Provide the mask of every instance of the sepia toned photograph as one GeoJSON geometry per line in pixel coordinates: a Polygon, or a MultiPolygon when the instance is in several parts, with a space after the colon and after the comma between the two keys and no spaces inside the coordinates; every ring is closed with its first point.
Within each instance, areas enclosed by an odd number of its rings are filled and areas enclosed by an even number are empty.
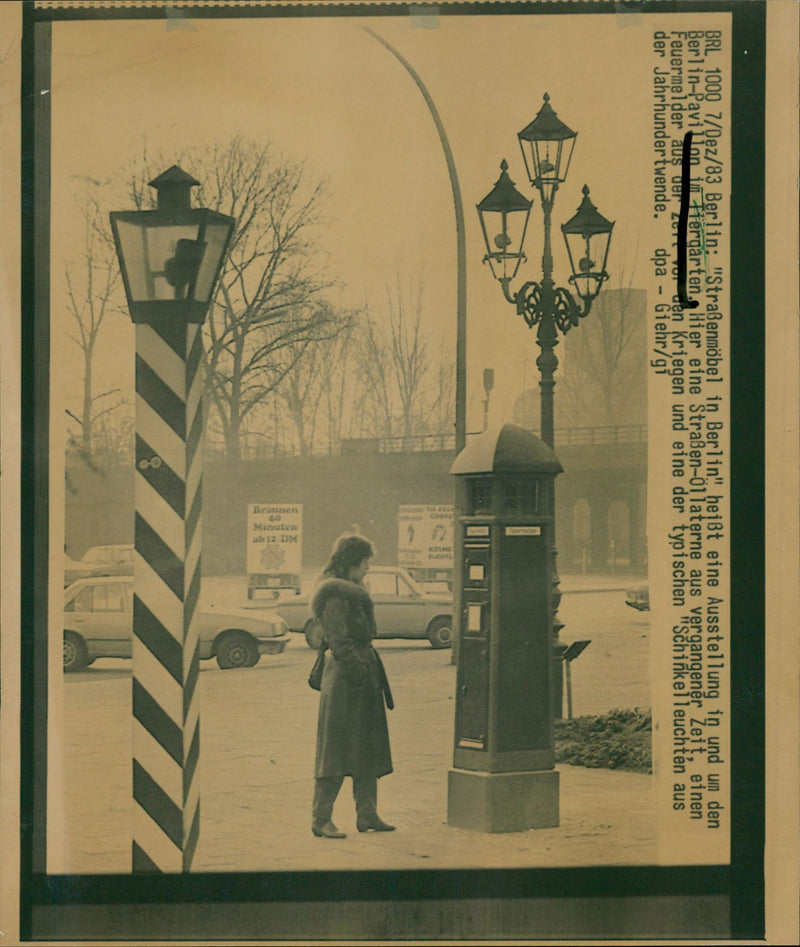
{"type": "MultiPolygon", "coordinates": [[[[54,25],[52,86],[63,90],[52,116],[51,352],[51,425],[63,432],[64,602],[52,639],[63,637],[63,663],[50,694],[64,784],[48,781],[48,863],[61,874],[131,869],[131,758],[143,789],[134,785],[133,862],[163,870],[286,870],[657,863],[657,825],[652,786],[647,559],[647,295],[652,141],[631,132],[651,121],[652,88],[624,111],[566,97],[580,77],[555,78],[532,101],[533,76],[549,71],[537,56],[499,103],[484,77],[526,59],[525,19],[458,17],[435,28],[421,21],[341,18],[211,22],[167,32],[159,21],[54,25]],[[337,682],[317,694],[305,683],[316,652],[331,631],[313,597],[321,575],[346,581],[365,558],[375,642],[398,706],[337,710],[337,682]],[[349,791],[316,807],[314,781],[349,776],[362,755],[381,787],[367,814],[398,827],[393,835],[359,833],[349,791]],[[559,612],[542,534],[492,551],[490,528],[460,524],[464,515],[513,525],[558,517],[559,612]],[[466,799],[451,799],[465,825],[448,825],[448,778],[459,711],[466,799]],[[211,96],[192,91],[203,62],[250,62],[251,74],[223,69],[211,96]],[[464,546],[476,530],[485,537],[454,596],[454,530],[464,546]],[[455,695],[454,599],[467,612],[462,693],[455,695]],[[568,765],[555,785],[554,715],[581,766],[568,765]],[[194,672],[169,651],[195,620],[194,672]],[[197,287],[177,273],[197,244],[205,246],[197,287]],[[329,567],[341,536],[352,535],[361,559],[329,567]],[[166,794],[181,834],[172,839],[153,810],[166,794]],[[524,623],[493,654],[494,622],[524,623]],[[542,640],[523,662],[528,620],[542,640]],[[458,358],[466,355],[466,387],[457,406],[458,358]],[[453,496],[458,482],[470,493],[456,519],[453,496]],[[488,812],[471,796],[495,785],[488,812]],[[525,833],[509,853],[505,829],[525,833]],[[335,827],[348,843],[321,844],[335,827]],[[138,606],[152,628],[135,633],[138,606]]],[[[657,61],[634,32],[620,31],[613,19],[587,32],[578,57],[587,78],[610,59],[657,61]]],[[[575,27],[553,22],[555,56],[575,27]]]]}
{"type": "Polygon", "coordinates": [[[765,294],[764,221],[767,3],[629,4],[581,3],[36,3],[21,4],[23,234],[22,439],[21,562],[20,941],[174,940],[329,941],[640,938],[757,939],[765,935],[765,294]]]}

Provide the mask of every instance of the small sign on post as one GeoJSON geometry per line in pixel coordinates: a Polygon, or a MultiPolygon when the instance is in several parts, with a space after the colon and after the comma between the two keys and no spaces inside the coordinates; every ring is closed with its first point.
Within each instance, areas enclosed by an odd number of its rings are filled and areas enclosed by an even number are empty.
{"type": "Polygon", "coordinates": [[[302,569],[302,504],[250,504],[248,508],[247,527],[247,547],[246,566],[249,577],[248,586],[248,598],[256,598],[264,592],[278,598],[282,589],[290,589],[296,593],[300,592],[300,576],[302,569]]]}
{"type": "Polygon", "coordinates": [[[571,669],[571,662],[575,659],[591,644],[591,640],[580,640],[572,643],[567,647],[562,656],[566,672],[567,689],[568,711],[568,719],[573,719],[572,692],[571,669]]]}

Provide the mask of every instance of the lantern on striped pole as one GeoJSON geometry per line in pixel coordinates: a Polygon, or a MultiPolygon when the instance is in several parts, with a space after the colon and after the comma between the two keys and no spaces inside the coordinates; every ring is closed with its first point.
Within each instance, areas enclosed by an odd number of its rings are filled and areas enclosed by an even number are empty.
{"type": "Polygon", "coordinates": [[[110,213],[111,224],[131,317],[136,326],[136,456],[133,645],[133,872],[189,872],[199,836],[200,810],[198,767],[200,739],[197,685],[199,669],[197,607],[201,583],[202,519],[202,329],[234,227],[234,218],[191,205],[191,188],[200,183],[175,165],[149,183],[157,192],[156,210],[110,213]]]}

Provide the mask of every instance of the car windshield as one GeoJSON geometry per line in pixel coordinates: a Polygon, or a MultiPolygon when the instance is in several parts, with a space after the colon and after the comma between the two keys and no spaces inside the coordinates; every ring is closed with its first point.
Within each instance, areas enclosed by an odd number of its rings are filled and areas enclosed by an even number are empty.
{"type": "Polygon", "coordinates": [[[391,570],[381,571],[376,569],[368,572],[365,582],[371,595],[382,595],[397,596],[403,598],[424,594],[420,586],[409,575],[391,570]]]}
{"type": "Polygon", "coordinates": [[[121,578],[112,583],[78,581],[70,586],[65,590],[64,607],[66,611],[126,611],[126,605],[130,610],[130,597],[133,587],[132,579],[121,578]]]}
{"type": "Polygon", "coordinates": [[[72,597],[66,596],[65,611],[70,611],[85,612],[91,610],[91,602],[92,596],[91,587],[82,587],[76,593],[72,594],[72,597]]]}
{"type": "Polygon", "coordinates": [[[414,583],[410,576],[408,577],[398,575],[398,595],[401,597],[412,597],[415,595],[423,594],[420,587],[414,587],[414,583]]]}
{"type": "Polygon", "coordinates": [[[421,595],[425,595],[425,590],[412,576],[408,574],[404,574],[403,578],[408,584],[410,586],[414,593],[421,595]]]}
{"type": "Polygon", "coordinates": [[[369,590],[371,595],[389,595],[393,596],[397,594],[397,580],[394,573],[376,572],[371,572],[366,576],[365,583],[369,590]]]}

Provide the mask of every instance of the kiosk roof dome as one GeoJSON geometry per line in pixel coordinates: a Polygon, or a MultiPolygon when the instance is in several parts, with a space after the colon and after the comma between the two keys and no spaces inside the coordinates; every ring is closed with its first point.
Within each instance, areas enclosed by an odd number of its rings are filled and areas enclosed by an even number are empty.
{"type": "Polygon", "coordinates": [[[450,470],[452,475],[526,473],[534,475],[555,475],[563,472],[563,467],[551,448],[540,438],[528,430],[512,423],[508,423],[499,428],[491,428],[471,440],[456,458],[450,470]]]}

